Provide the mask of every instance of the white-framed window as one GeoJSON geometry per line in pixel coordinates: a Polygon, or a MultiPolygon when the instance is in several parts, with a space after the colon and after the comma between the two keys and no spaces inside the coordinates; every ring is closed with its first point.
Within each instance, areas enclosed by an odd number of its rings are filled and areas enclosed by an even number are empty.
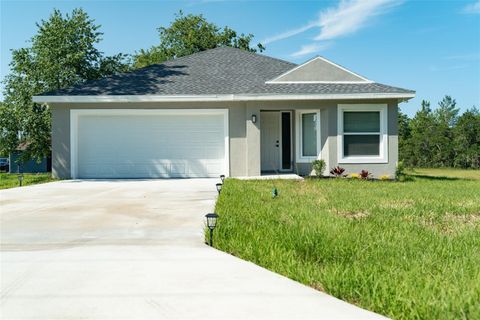
{"type": "Polygon", "coordinates": [[[296,110],[296,149],[297,153],[296,162],[310,162],[319,158],[321,148],[320,131],[320,112],[317,110],[296,110]]]}
{"type": "Polygon", "coordinates": [[[338,151],[338,163],[388,163],[388,108],[386,104],[338,104],[338,143],[337,147],[338,151]]]}

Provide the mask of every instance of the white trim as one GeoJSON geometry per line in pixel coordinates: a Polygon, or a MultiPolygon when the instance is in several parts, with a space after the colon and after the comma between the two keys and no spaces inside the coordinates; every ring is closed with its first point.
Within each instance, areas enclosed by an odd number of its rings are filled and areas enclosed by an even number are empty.
{"type": "MultiPolygon", "coordinates": [[[[337,123],[337,155],[338,163],[388,163],[388,108],[387,104],[338,104],[337,123]],[[365,112],[372,111],[376,111],[380,112],[380,132],[376,133],[358,133],[364,135],[374,134],[380,136],[379,156],[364,156],[344,157],[343,138],[344,134],[343,129],[343,115],[345,111],[365,112]]],[[[355,133],[348,133],[351,134],[357,134],[355,133]]]]}
{"type": "Polygon", "coordinates": [[[224,117],[224,123],[225,163],[225,176],[230,177],[229,146],[229,116],[228,109],[70,109],[70,172],[72,180],[78,178],[78,119],[80,115],[150,115],[156,115],[160,114],[167,115],[173,115],[177,114],[186,115],[195,115],[222,114],[224,117]]]}
{"type": "MultiPolygon", "coordinates": [[[[297,66],[278,76],[273,79],[266,81],[265,83],[269,84],[270,83],[282,83],[282,82],[278,81],[277,80],[307,65],[313,62],[318,59],[330,64],[338,68],[359,78],[363,80],[364,81],[352,82],[355,83],[370,83],[374,82],[370,80],[339,65],[327,59],[320,56],[317,56],[297,66]]],[[[290,82],[286,81],[288,82],[284,82],[285,83],[301,83],[303,82],[292,81],[290,82]]],[[[333,81],[329,81],[331,82],[317,82],[320,83],[336,83],[338,82],[333,81]]],[[[351,83],[349,82],[344,82],[345,83],[351,83]]],[[[337,83],[342,83],[341,81],[337,83]]]]}
{"type": "Polygon", "coordinates": [[[320,124],[321,120],[320,115],[320,111],[313,109],[308,110],[307,108],[303,110],[295,110],[296,126],[296,163],[310,163],[313,161],[321,158],[321,133],[320,128],[321,130],[320,124]],[[312,156],[308,157],[302,155],[302,114],[310,114],[312,113],[316,114],[317,118],[316,128],[317,136],[317,156],[312,156]]]}
{"type": "Polygon", "coordinates": [[[234,95],[230,94],[222,95],[194,95],[190,96],[178,95],[108,95],[86,96],[33,96],[32,101],[38,103],[100,103],[117,102],[121,103],[136,102],[186,102],[215,101],[274,101],[281,100],[285,101],[306,100],[337,100],[360,99],[409,99],[415,97],[415,93],[356,93],[354,94],[262,94],[244,94],[234,95]]]}
{"type": "Polygon", "coordinates": [[[359,84],[372,83],[374,82],[358,81],[274,81],[276,82],[267,81],[266,84],[359,84]]]}

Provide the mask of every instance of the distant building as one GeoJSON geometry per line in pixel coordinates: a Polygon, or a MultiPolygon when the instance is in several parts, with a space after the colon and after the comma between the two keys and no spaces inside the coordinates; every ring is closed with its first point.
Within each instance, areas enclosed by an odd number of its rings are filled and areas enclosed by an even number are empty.
{"type": "Polygon", "coordinates": [[[29,143],[20,143],[16,151],[10,153],[9,158],[10,165],[9,166],[9,172],[12,173],[22,172],[23,173],[36,173],[51,172],[51,158],[44,157],[39,163],[36,159],[29,160],[24,162],[20,162],[20,158],[22,154],[26,149],[29,143]]]}

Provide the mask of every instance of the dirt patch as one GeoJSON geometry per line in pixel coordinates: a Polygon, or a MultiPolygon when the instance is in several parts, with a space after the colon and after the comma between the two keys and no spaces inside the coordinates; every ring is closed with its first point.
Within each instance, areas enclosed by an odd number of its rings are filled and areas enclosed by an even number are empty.
{"type": "Polygon", "coordinates": [[[347,219],[356,220],[362,219],[368,217],[370,213],[366,211],[342,211],[335,209],[333,209],[330,211],[337,215],[347,219]]]}
{"type": "Polygon", "coordinates": [[[392,200],[386,200],[382,203],[380,204],[380,208],[385,209],[392,209],[396,210],[401,209],[406,209],[411,208],[415,205],[415,201],[411,199],[396,199],[392,200]]]}

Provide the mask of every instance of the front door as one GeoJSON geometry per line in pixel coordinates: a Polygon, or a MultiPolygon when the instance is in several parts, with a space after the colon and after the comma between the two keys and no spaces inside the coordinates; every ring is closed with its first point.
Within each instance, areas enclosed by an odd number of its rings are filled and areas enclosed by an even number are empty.
{"type": "Polygon", "coordinates": [[[279,171],[280,167],[280,112],[261,112],[261,167],[262,171],[279,171]]]}
{"type": "Polygon", "coordinates": [[[266,111],[261,113],[261,171],[268,172],[291,171],[292,167],[291,150],[291,111],[266,111]]]}

